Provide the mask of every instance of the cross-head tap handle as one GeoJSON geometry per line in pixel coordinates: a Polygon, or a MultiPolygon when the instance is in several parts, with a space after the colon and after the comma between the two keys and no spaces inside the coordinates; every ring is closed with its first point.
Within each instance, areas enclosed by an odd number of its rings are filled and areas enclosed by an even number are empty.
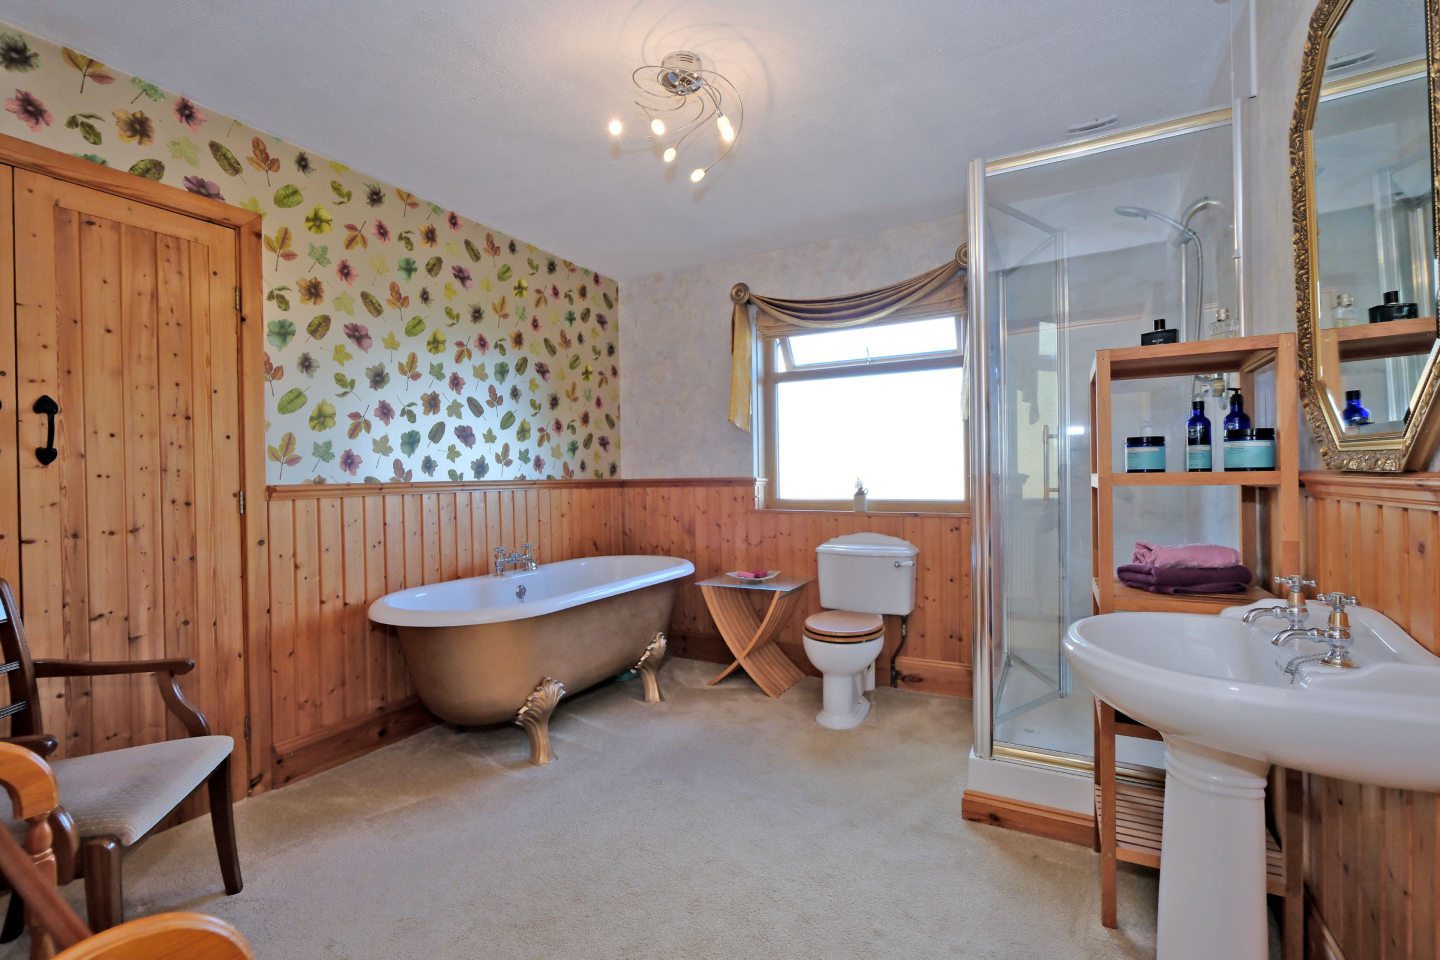
{"type": "Polygon", "coordinates": [[[1349,618],[1345,611],[1347,607],[1357,605],[1357,597],[1337,591],[1319,595],[1318,599],[1330,606],[1331,610],[1328,620],[1328,626],[1333,630],[1348,631],[1350,625],[1349,618]]]}
{"type": "Polygon", "coordinates": [[[1274,578],[1274,583],[1277,588],[1284,588],[1291,592],[1302,592],[1305,587],[1313,588],[1317,586],[1316,580],[1304,578],[1303,575],[1295,574],[1287,576],[1278,576],[1274,578]]]}
{"type": "Polygon", "coordinates": [[[1358,602],[1355,596],[1336,591],[1335,592],[1320,594],[1317,598],[1331,607],[1334,611],[1339,612],[1343,611],[1346,607],[1356,605],[1358,602]]]}
{"type": "Polygon", "coordinates": [[[498,557],[502,557],[506,555],[506,548],[502,546],[498,546],[494,548],[494,554],[498,557]]]}

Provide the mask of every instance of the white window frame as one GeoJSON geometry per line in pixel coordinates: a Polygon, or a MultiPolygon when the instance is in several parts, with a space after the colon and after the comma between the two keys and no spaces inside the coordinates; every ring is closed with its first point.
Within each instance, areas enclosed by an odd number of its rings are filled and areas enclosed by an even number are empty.
{"type": "MultiPolygon", "coordinates": [[[[964,312],[957,303],[952,310],[931,305],[924,309],[887,318],[885,324],[952,317],[956,327],[956,348],[950,351],[907,355],[895,358],[863,359],[795,367],[787,336],[758,338],[759,361],[758,396],[760,434],[757,451],[764,488],[763,504],[767,509],[791,510],[853,511],[853,499],[835,500],[781,499],[779,495],[776,446],[778,430],[776,397],[779,383],[957,368],[964,372],[964,312]],[[775,359],[781,351],[786,355],[785,370],[780,370],[775,359]]],[[[867,504],[867,512],[924,513],[964,513],[967,508],[966,500],[883,500],[870,497],[867,504]]],[[[793,335],[821,332],[808,330],[793,335]]]]}

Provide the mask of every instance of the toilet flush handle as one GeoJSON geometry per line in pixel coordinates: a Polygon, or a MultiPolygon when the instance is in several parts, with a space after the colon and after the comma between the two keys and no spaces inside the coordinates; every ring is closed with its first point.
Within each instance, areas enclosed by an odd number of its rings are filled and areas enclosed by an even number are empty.
{"type": "Polygon", "coordinates": [[[909,560],[898,560],[894,561],[894,568],[912,567],[915,566],[915,562],[914,558],[909,560]]]}

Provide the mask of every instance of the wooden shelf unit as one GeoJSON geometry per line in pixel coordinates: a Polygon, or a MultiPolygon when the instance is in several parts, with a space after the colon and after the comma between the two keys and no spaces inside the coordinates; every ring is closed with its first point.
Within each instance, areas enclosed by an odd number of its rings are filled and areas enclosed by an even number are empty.
{"type": "MultiPolygon", "coordinates": [[[[1091,372],[1092,591],[1095,612],[1132,611],[1219,613],[1222,609],[1271,597],[1260,585],[1232,594],[1171,596],[1128,587],[1115,579],[1114,490],[1137,487],[1231,487],[1235,492],[1241,531],[1240,554],[1262,584],[1279,574],[1300,572],[1299,406],[1296,337],[1292,333],[1222,340],[1098,351],[1091,372]],[[1277,463],[1273,471],[1127,474],[1114,469],[1112,386],[1115,381],[1234,372],[1247,398],[1254,398],[1255,373],[1274,368],[1277,463]],[[1260,551],[1261,538],[1268,540],[1269,551],[1260,551]]],[[[1164,800],[1164,785],[1121,779],[1116,766],[1116,737],[1160,740],[1159,732],[1119,713],[1097,698],[1094,721],[1096,843],[1101,857],[1101,921],[1112,929],[1117,923],[1116,862],[1128,862],[1160,869],[1164,800]]],[[[1283,926],[1286,958],[1300,958],[1303,947],[1301,809],[1292,799],[1300,795],[1298,772],[1281,770],[1275,780],[1283,785],[1275,820],[1287,845],[1282,849],[1268,828],[1266,832],[1266,892],[1285,898],[1283,926]]]]}
{"type": "MultiPolygon", "coordinates": [[[[1241,534],[1240,552],[1260,584],[1268,584],[1273,576],[1300,570],[1299,418],[1298,377],[1294,333],[1097,351],[1090,378],[1093,595],[1097,613],[1127,610],[1209,612],[1271,596],[1263,587],[1253,587],[1243,593],[1200,597],[1156,594],[1123,586],[1115,579],[1114,492],[1117,488],[1148,487],[1229,487],[1235,489],[1241,534]],[[1119,381],[1237,372],[1239,385],[1248,398],[1254,398],[1255,373],[1272,367],[1275,375],[1276,469],[1269,471],[1126,473],[1115,468],[1113,452],[1112,388],[1119,381]],[[1263,520],[1270,550],[1261,550],[1263,520]]],[[[1215,443],[1217,463],[1223,456],[1223,442],[1215,443]]]]}
{"type": "MultiPolygon", "coordinates": [[[[1110,483],[1118,487],[1165,486],[1171,487],[1204,486],[1279,487],[1283,481],[1280,471],[1215,471],[1206,472],[1113,473],[1110,483]]],[[[1092,488],[1099,486],[1099,475],[1092,472],[1091,479],[1092,488]]]]}
{"type": "MultiPolygon", "coordinates": [[[[1173,595],[1158,594],[1132,587],[1112,578],[1110,590],[1115,609],[1129,611],[1217,613],[1230,606],[1242,605],[1273,598],[1272,593],[1253,585],[1240,593],[1173,595]]],[[[1100,602],[1100,587],[1099,578],[1092,578],[1092,594],[1098,611],[1100,602]]]]}
{"type": "MultiPolygon", "coordinates": [[[[1118,779],[1115,785],[1116,843],[1115,859],[1159,870],[1164,806],[1164,789],[1159,785],[1118,779]]],[[[1272,831],[1266,828],[1266,893],[1276,896],[1286,897],[1286,865],[1282,850],[1272,831]]],[[[1103,816],[1102,788],[1098,783],[1095,787],[1096,816],[1103,816]]]]}

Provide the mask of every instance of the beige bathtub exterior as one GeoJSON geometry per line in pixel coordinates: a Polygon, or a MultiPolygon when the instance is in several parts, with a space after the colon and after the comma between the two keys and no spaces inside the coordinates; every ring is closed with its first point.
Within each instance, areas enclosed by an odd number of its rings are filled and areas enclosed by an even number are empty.
{"type": "Polygon", "coordinates": [[[397,627],[404,656],[418,696],[431,712],[449,723],[470,726],[512,721],[542,680],[549,677],[562,682],[566,692],[573,695],[636,665],[655,636],[669,627],[677,582],[669,581],[535,617],[488,624],[447,627],[397,627]]]}

